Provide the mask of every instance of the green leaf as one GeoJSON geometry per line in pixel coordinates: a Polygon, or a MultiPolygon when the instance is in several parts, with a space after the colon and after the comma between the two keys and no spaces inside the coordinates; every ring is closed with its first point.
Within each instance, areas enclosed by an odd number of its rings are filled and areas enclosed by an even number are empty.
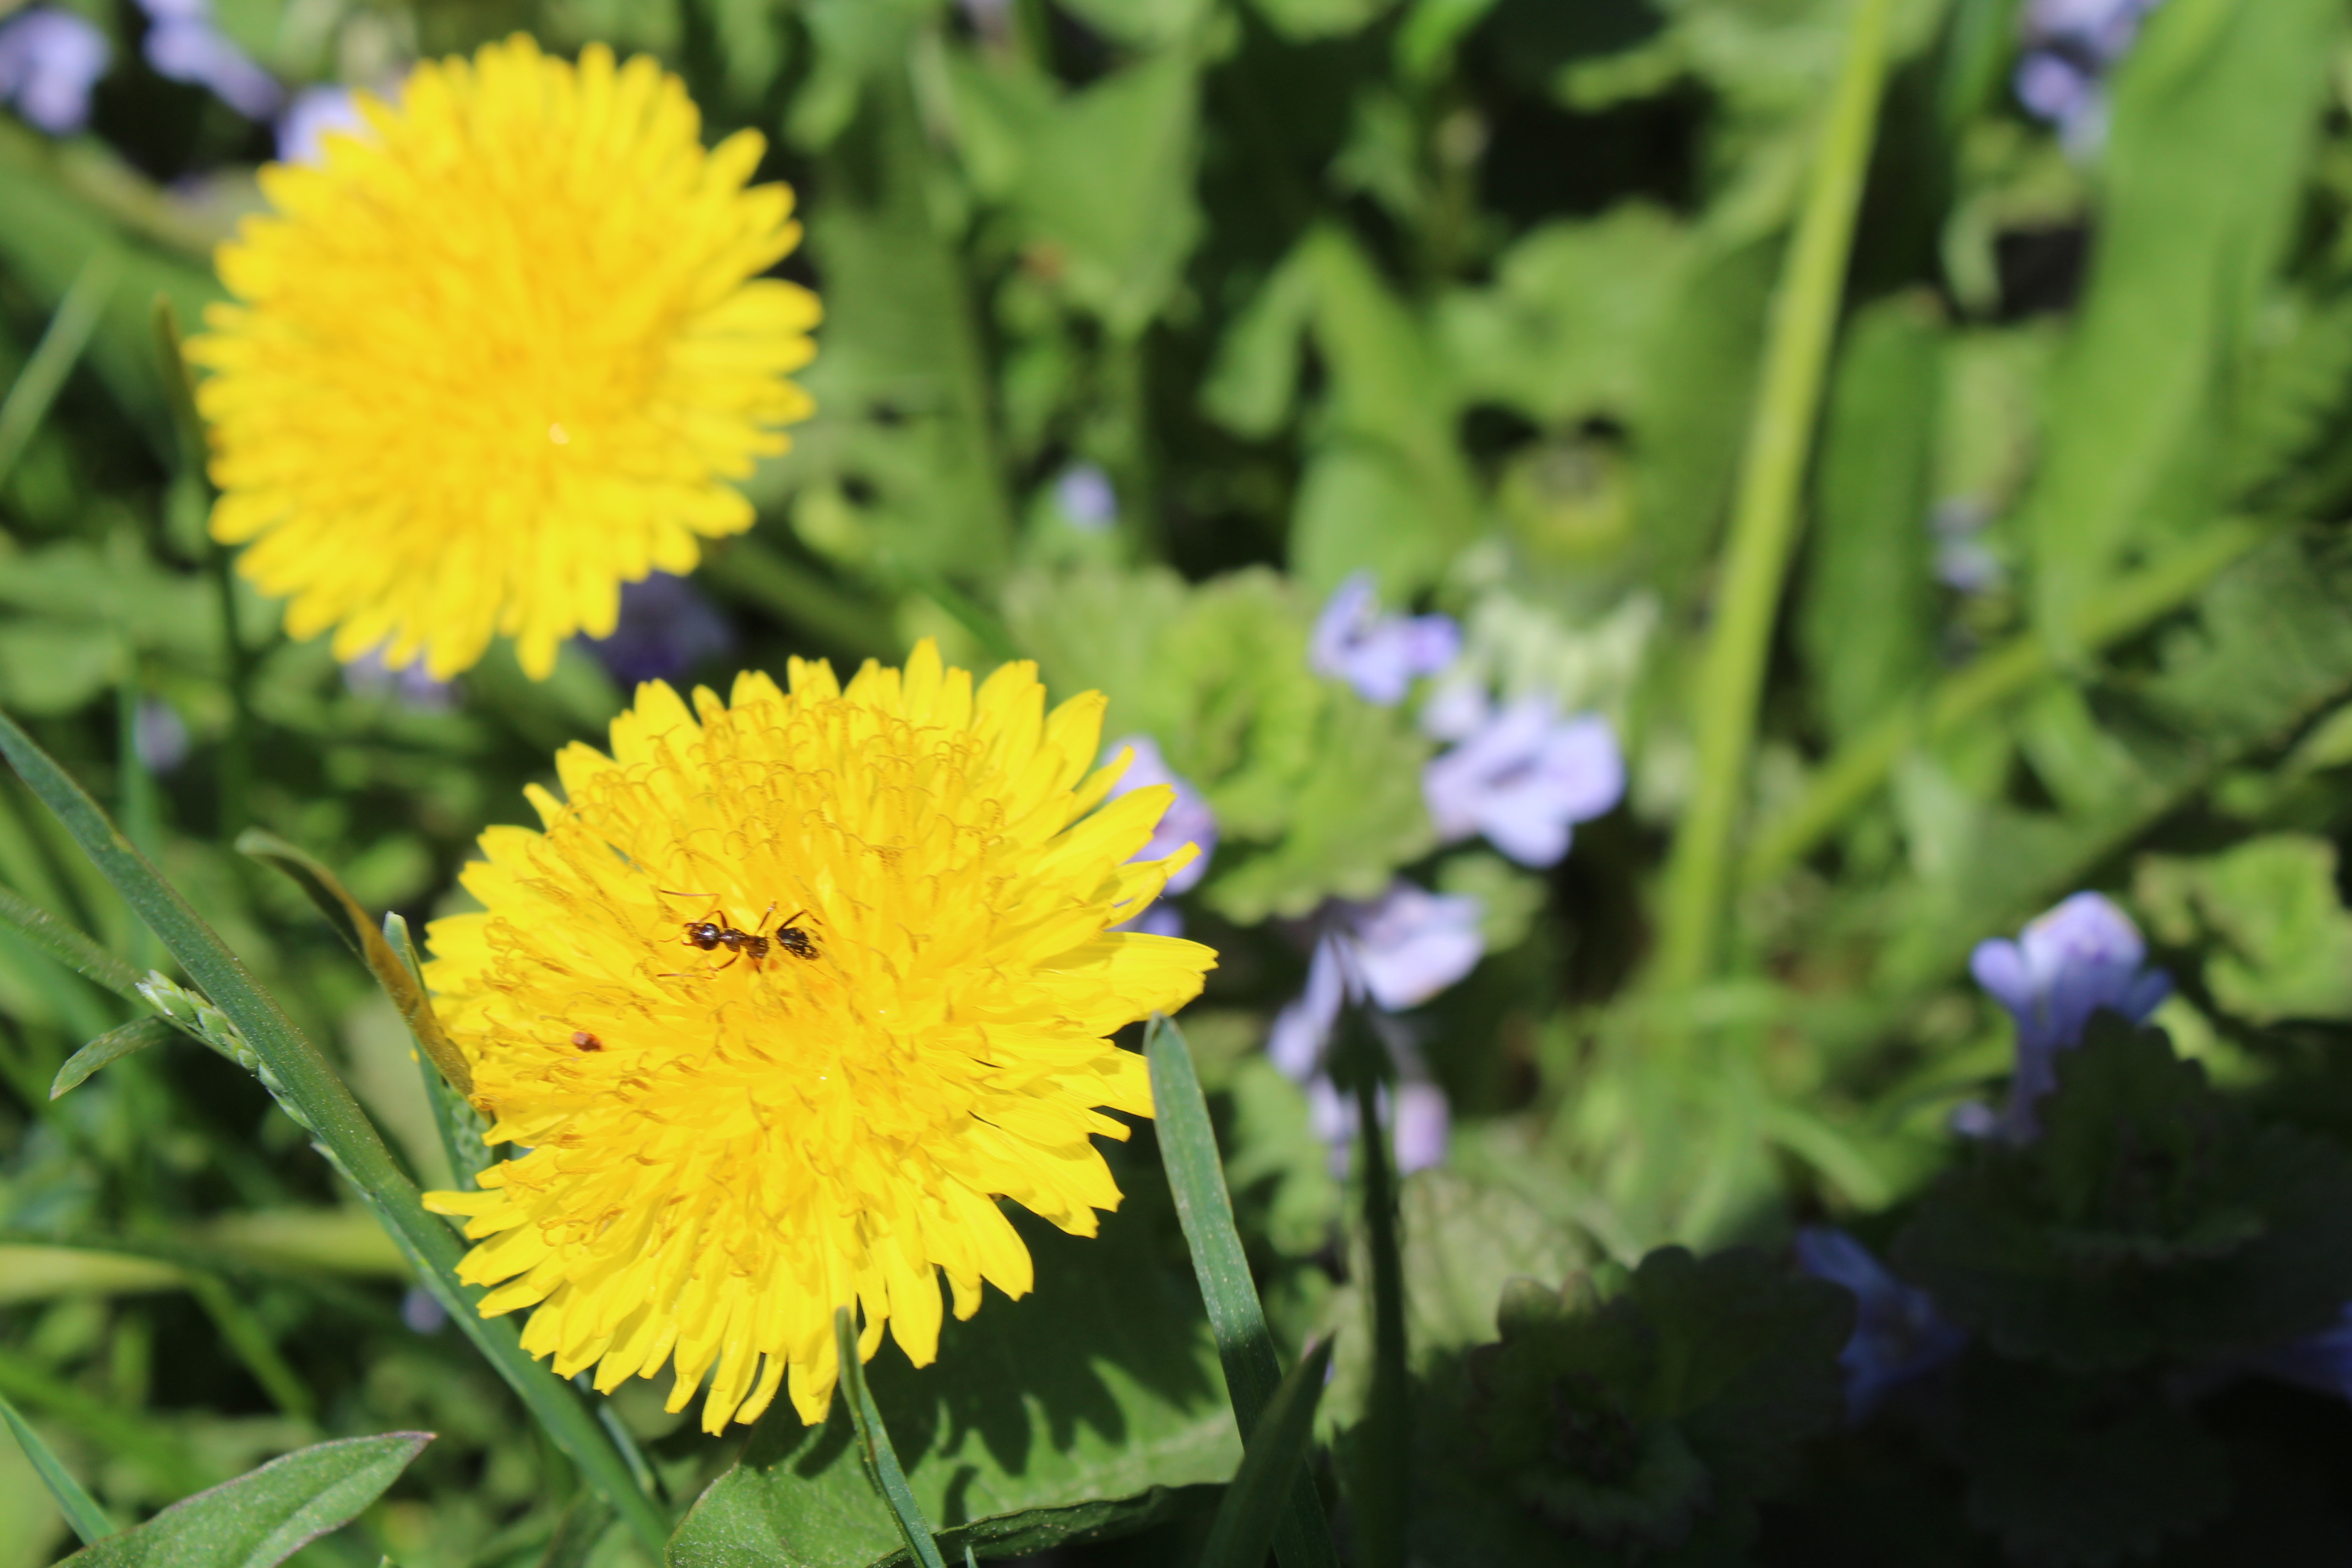
{"type": "MultiPolygon", "coordinates": [[[[1129,1200],[1093,1240],[1070,1237],[1017,1213],[1013,1216],[1036,1264],[1036,1289],[1018,1302],[990,1299],[970,1321],[943,1324],[937,1363],[919,1370],[887,1349],[865,1369],[871,1394],[903,1465],[912,1497],[950,1557],[970,1543],[993,1556],[1137,1529],[1169,1511],[1180,1489],[1225,1481],[1241,1450],[1198,1308],[1162,1261],[1135,1171],[1122,1178],[1129,1200]]],[[[837,1399],[825,1425],[810,1427],[782,1401],[756,1427],[739,1463],[698,1499],[668,1547],[671,1568],[856,1568],[907,1560],[898,1524],[860,1460],[848,1411],[837,1399]]]]}
{"type": "Polygon", "coordinates": [[[2151,1389],[2126,1380],[2084,1380],[2053,1376],[2046,1369],[1978,1354],[1965,1362],[1958,1382],[1959,1410],[1956,1452],[1968,1479],[1967,1510],[1970,1522],[1998,1536],[2016,1562],[2094,1563],[2152,1555],[2167,1538],[2188,1534],[2222,1516],[2233,1498],[2230,1454],[2195,1415],[2151,1389]]]}
{"type": "Polygon", "coordinates": [[[1634,201],[1586,222],[1549,222],[1528,233],[1497,259],[1491,287],[1456,291],[1441,300],[1433,324],[1449,366],[1467,398],[1502,403],[1547,426],[1566,426],[1597,416],[1628,422],[1640,405],[1650,357],[1670,323],[1668,314],[1692,249],[1686,230],[1663,209],[1634,201]]]}
{"type": "Polygon", "coordinates": [[[107,1065],[165,1040],[178,1032],[176,1026],[165,1017],[147,1016],[127,1024],[92,1040],[73,1054],[59,1069],[52,1084],[49,1098],[54,1100],[77,1087],[107,1065]]]}
{"type": "Polygon", "coordinates": [[[84,1542],[92,1542],[113,1534],[117,1528],[100,1505],[74,1479],[47,1444],[4,1395],[0,1394],[0,1422],[4,1420],[32,1467],[51,1495],[68,1525],[84,1542]]]}
{"type": "Polygon", "coordinates": [[[1006,596],[1015,637],[1038,658],[1050,686],[1060,694],[1097,688],[1111,698],[1106,735],[1150,734],[1172,769],[1201,790],[1217,813],[1223,837],[1200,897],[1232,920],[1250,924],[1270,913],[1302,914],[1330,895],[1370,899],[1384,888],[1394,869],[1428,850],[1433,837],[1418,780],[1431,748],[1398,710],[1376,708],[1307,666],[1311,611],[1289,584],[1259,567],[1231,573],[1193,589],[1165,568],[1127,573],[1099,569],[1017,578],[1006,596]]]}
{"type": "Polygon", "coordinates": [[[0,886],[0,923],[71,970],[91,979],[124,999],[143,1005],[137,970],[89,938],[11,889],[0,886]]]}
{"type": "Polygon", "coordinates": [[[324,1058],[192,907],[120,833],[94,801],[14,722],[0,713],[0,752],[58,819],[82,851],[203,990],[255,1058],[253,1068],[282,1109],[316,1136],[317,1146],[352,1186],[436,1298],[589,1482],[612,1501],[641,1542],[653,1546],[666,1536],[667,1521],[572,1392],[521,1350],[519,1330],[508,1320],[483,1320],[473,1308],[480,1294],[456,1280],[459,1249],[451,1227],[429,1214],[373,1126],[324,1058]]]}
{"type": "Polygon", "coordinates": [[[2143,859],[2135,880],[2135,896],[2160,942],[2204,952],[2204,980],[2215,1002],[2250,1023],[2269,1024],[2290,1018],[2352,1019],[2352,919],[2337,894],[2337,850],[2328,840],[2297,835],[2276,835],[2247,840],[2219,855],[2194,859],[2151,856],[2143,859]]]}
{"type": "Polygon", "coordinates": [[[1328,1339],[1312,1346],[1283,1379],[1244,1451],[1242,1466],[1225,1492],[1200,1559],[1202,1568],[1259,1568],[1272,1546],[1277,1526],[1312,1442],[1316,1414],[1329,1365],[1331,1342],[1328,1339]]]}
{"type": "Polygon", "coordinates": [[[358,954],[401,1013],[421,1048],[446,1079],[462,1095],[471,1093],[472,1079],[469,1064],[437,1020],[428,992],[378,931],[375,921],[325,866],[297,847],[261,828],[247,828],[235,841],[237,850],[286,874],[302,889],[341,938],[358,954]]]}
{"type": "Polygon", "coordinates": [[[285,1456],[234,1480],[176,1503],[138,1527],[87,1547],[58,1566],[69,1568],[273,1568],[310,1542],[345,1524],[375,1500],[434,1436],[418,1431],[321,1443],[285,1456]]]}
{"type": "MultiPolygon", "coordinates": [[[[1236,1422],[1244,1435],[1255,1435],[1279,1384],[1279,1361],[1234,1221],[1213,1131],[1186,1041],[1174,1022],[1156,1014],[1147,1030],[1145,1051],[1150,1062],[1160,1151],[1202,1300],[1206,1304],[1236,1422]]],[[[1276,1531],[1276,1546],[1284,1568],[1321,1568],[1338,1561],[1311,1479],[1301,1475],[1291,1489],[1289,1510],[1276,1531]]]]}
{"type": "Polygon", "coordinates": [[[2134,547],[2201,520],[2222,503],[2215,401],[2235,351],[2252,339],[2255,310],[2299,219],[2306,157],[2326,95],[2326,68],[2344,20],[2333,0],[2291,0],[2249,7],[2226,0],[2185,0],[2158,9],[2115,78],[2110,136],[2104,153],[2098,240],[2077,331],[2055,372],[2051,405],[2056,411],[2021,533],[2034,549],[2034,621],[2060,647],[2070,647],[2075,615],[2134,547]]]}
{"type": "Polygon", "coordinates": [[[1415,1539],[1418,1556],[1445,1565],[1523,1559],[1597,1565],[1629,1562],[1679,1565],[1739,1562],[1755,1531],[1755,1504],[1793,1479],[1800,1444],[1836,1426],[1844,1411],[1838,1356],[1854,1321],[1850,1292],[1790,1272],[1756,1250],[1740,1248],[1702,1258],[1669,1247],[1605,1280],[1579,1273],[1557,1291],[1523,1279],[1507,1288],[1496,1313],[1500,1340],[1461,1359],[1444,1357],[1427,1379],[1419,1481],[1430,1501],[1415,1539]]]}
{"type": "Polygon", "coordinates": [[[2352,1161],[2328,1142],[2286,1127],[2258,1126],[2207,1083],[2200,1064],[2178,1060],[2160,1030],[2134,1030],[2110,1013],[2095,1016],[2083,1045],[2057,1056],[2058,1089],[2038,1104],[2044,1134],[2029,1145],[1979,1143],[1924,1197],[1893,1248],[1896,1270],[1933,1292],[1941,1310],[2003,1353],[2083,1371],[2129,1370],[2160,1355],[2207,1357],[2252,1351],[2327,1326],[2352,1295],[2352,1161]]]}
{"type": "Polygon", "coordinates": [[[1928,515],[1942,368],[1935,307],[1917,296],[1901,295],[1864,309],[1848,327],[1828,400],[1813,525],[1809,542],[1797,631],[1829,730],[1843,742],[1936,673],[1937,594],[1928,515]]]}

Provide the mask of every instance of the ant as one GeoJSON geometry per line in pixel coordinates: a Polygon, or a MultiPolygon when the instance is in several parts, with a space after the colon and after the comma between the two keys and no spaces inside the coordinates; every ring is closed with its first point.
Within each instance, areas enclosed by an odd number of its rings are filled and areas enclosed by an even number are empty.
{"type": "MultiPolygon", "coordinates": [[[[742,957],[750,957],[757,970],[769,956],[772,943],[803,961],[815,960],[821,953],[807,933],[794,923],[809,913],[805,907],[786,919],[770,936],[764,931],[777,905],[772,900],[756,929],[748,933],[734,927],[720,907],[709,911],[721,917],[719,921],[707,918],[683,923],[683,943],[710,952],[725,946],[731,957],[716,968],[722,971],[742,957]]],[[[670,896],[702,897],[710,896],[656,889],[670,896]]]]}

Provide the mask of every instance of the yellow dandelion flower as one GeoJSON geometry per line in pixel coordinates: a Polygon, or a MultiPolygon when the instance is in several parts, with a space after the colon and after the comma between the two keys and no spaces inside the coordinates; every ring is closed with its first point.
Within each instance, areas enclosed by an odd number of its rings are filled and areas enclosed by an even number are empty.
{"type": "Polygon", "coordinates": [[[621,66],[599,45],[572,66],[520,36],[474,57],[418,67],[392,105],[361,95],[365,134],[331,136],[318,167],[269,165],[260,178],[273,213],[248,219],[216,259],[233,302],[211,306],[188,357],[209,372],[197,395],[213,439],[214,537],[246,546],[239,569],[268,595],[288,598],[288,631],[305,639],[332,627],[338,658],[385,646],[388,661],[445,678],[476,662],[495,632],[514,637],[524,668],[543,678],[566,637],[613,631],[621,582],[695,567],[699,541],[748,528],[752,510],[727,483],[787,444],[776,426],[807,416],[811,401],[785,374],[809,361],[819,305],[806,289],[760,275],[798,243],[787,186],[746,187],[764,143],[748,130],[705,152],[684,85],[643,56],[621,66]]]}
{"type": "Polygon", "coordinates": [[[473,1068],[476,1101],[497,1119],[489,1137],[530,1151],[481,1174],[483,1192],[428,1195],[436,1212],[469,1216],[464,1279],[489,1286],[485,1315],[534,1307],[521,1342],[567,1377],[593,1363],[600,1390],[675,1363],[674,1411],[710,1375],[705,1428],[756,1418],[784,1380],[803,1419],[822,1419],[835,1380],[835,1308],[863,1306],[862,1356],[877,1351],[885,1324],[915,1364],[936,1355],[944,1273],[959,1320],[978,1309],[983,1279],[1017,1298],[1032,1285],[1031,1259],[998,1198],[1086,1236],[1121,1196],[1090,1136],[1125,1136],[1103,1109],[1151,1113],[1144,1059],[1107,1038],[1118,1026],[1192,998],[1215,955],[1199,943],[1110,929],[1137,914],[1194,852],[1133,863],[1173,795],[1163,784],[1103,803],[1127,759],[1093,772],[1105,700],[1091,692],[1047,711],[1032,664],[1006,665],[978,688],[924,642],[901,672],[868,663],[844,690],[826,664],[793,661],[788,695],[760,673],[739,677],[730,700],[648,683],[612,728],[612,755],[575,743],[557,758],[566,801],[532,791],[544,828],[493,827],[464,879],[485,910],[435,921],[426,977],[473,1068]]]}

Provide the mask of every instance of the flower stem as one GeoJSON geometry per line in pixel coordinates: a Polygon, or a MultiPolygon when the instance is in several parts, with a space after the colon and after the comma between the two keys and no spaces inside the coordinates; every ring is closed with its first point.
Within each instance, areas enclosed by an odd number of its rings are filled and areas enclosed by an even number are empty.
{"type": "Polygon", "coordinates": [[[1844,57],[1772,310],[1759,395],[1750,429],[1723,569],[1715,625],[1702,659],[1695,720],[1698,777],[1667,868],[1654,984],[1675,991],[1702,983],[1714,972],[1721,945],[1732,848],[1755,740],[1759,698],[1779,602],[1796,536],[1799,506],[1885,78],[1890,0],[1858,0],[1844,57]]]}

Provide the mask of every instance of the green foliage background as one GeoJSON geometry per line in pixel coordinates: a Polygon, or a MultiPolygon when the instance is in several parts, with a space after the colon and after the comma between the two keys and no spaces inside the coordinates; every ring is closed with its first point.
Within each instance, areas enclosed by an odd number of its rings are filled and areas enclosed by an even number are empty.
{"type": "MultiPolygon", "coordinates": [[[[2340,1400],[2228,1381],[2218,1358],[2316,1327],[2352,1286],[2337,1234],[2352,1139],[2352,39],[2343,0],[2166,0],[2109,85],[2107,131],[2072,157],[2009,93],[2012,0],[1896,0],[1851,256],[1722,868],[1726,895],[1686,908],[1664,896],[1696,783],[1732,518],[1793,228],[1823,149],[1855,0],[220,0],[218,23],[288,83],[376,79],[520,27],[552,47],[650,50],[687,78],[715,137],[743,125],[809,224],[790,264],[823,298],[817,415],[751,485],[751,533],[714,547],[698,584],[721,601],[739,645],[698,676],[791,655],[891,658],[937,635],[953,659],[1035,658],[1058,693],[1099,687],[1116,734],[1149,732],[1219,815],[1225,837],[1186,918],[1222,953],[1188,1016],[1243,1234],[1285,1358],[1335,1328],[1325,1493],[1343,1504],[1376,1380],[1355,1186],[1334,1173],[1301,1092],[1257,1051],[1273,1014],[1299,989],[1298,924],[1329,897],[1369,898],[1402,874],[1483,899],[1488,956],[1416,1020],[1457,1122],[1444,1168],[1408,1181],[1399,1205],[1422,1474],[1414,1558],[1538,1555],[1574,1536],[1568,1562],[2341,1562],[2352,1423],[2340,1400]],[[1349,573],[1370,568],[1389,605],[1437,608],[1464,625],[1469,660],[1503,691],[1606,713],[1626,743],[1626,804],[1541,874],[1439,844],[1421,802],[1433,743],[1307,667],[1317,610],[1349,573]],[[1999,1095],[2009,1022],[1966,982],[1969,950],[2084,886],[2123,902],[2180,993],[2158,1016],[2192,1070],[2146,1036],[2103,1039],[2068,1079],[2069,1128],[2036,1155],[1966,1151],[1948,1130],[1957,1107],[1999,1095]],[[1894,1248],[1980,1335],[1942,1403],[1911,1424],[1840,1437],[1817,1409],[1836,1314],[1753,1253],[1822,1218],[1894,1248]],[[1637,1518],[1543,1476],[1523,1394],[1567,1368],[1619,1392],[1662,1489],[1637,1518]],[[2126,1125],[2228,1165],[2158,1222],[2082,1196],[2150,1146],[2126,1125]],[[2066,1252],[2091,1213],[2136,1267],[2174,1271],[2118,1304],[2019,1284],[2066,1252]],[[1685,1340],[1722,1360],[1730,1394],[1654,1382],[1654,1356],[1685,1340]],[[1066,513],[1057,481],[1101,469],[1118,501],[1107,529],[1066,513]],[[1964,534],[1990,568],[1964,591],[1938,575],[1938,540],[1964,534]],[[1706,929],[1704,973],[1661,978],[1660,952],[1706,929]]],[[[625,698],[584,648],[534,685],[502,648],[445,710],[405,706],[346,681],[322,643],[294,644],[205,539],[206,493],[156,346],[154,301],[192,321],[216,288],[209,248],[255,204],[269,132],[147,68],[133,7],[74,0],[117,44],[89,132],[61,142],[0,117],[0,701],[106,805],[337,1065],[413,1174],[453,1179],[400,1016],[297,889],[237,853],[257,825],[330,864],[369,910],[435,911],[486,824],[525,820],[521,790],[625,698]],[[130,744],[142,704],[161,701],[192,736],[187,760],[161,778],[130,744]]],[[[429,1429],[440,1435],[352,1528],[307,1549],[310,1563],[642,1563],[556,1449],[455,1331],[419,1332],[402,1317],[409,1267],[308,1139],[234,1064],[188,1040],[128,1056],[51,1100],[63,1062],[135,1015],[0,921],[0,1385],[120,1523],[326,1437],[429,1429]]],[[[1076,1283],[1010,1309],[994,1303],[924,1374],[877,1362],[874,1380],[917,1492],[953,1544],[1060,1562],[1192,1562],[1239,1447],[1145,1133],[1104,1242],[1050,1261],[1076,1283]]],[[[637,1383],[598,1405],[643,1447],[669,1506],[701,1499],[672,1561],[867,1563],[897,1550],[845,1425],[706,1441],[637,1383]]],[[[0,885],[143,970],[170,966],[156,941],[14,776],[0,775],[0,885]]],[[[0,1568],[49,1562],[66,1548],[47,1492],[0,1445],[0,1568]]]]}

